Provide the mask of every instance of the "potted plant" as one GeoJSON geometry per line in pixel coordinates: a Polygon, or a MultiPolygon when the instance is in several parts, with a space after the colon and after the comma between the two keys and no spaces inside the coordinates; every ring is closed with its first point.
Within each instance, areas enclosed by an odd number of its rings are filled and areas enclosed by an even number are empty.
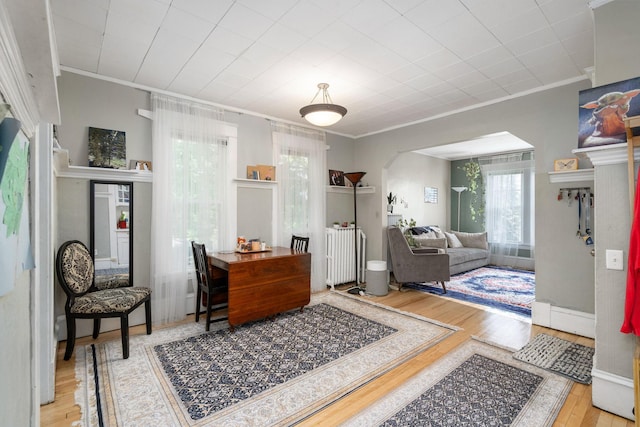
{"type": "Polygon", "coordinates": [[[340,227],[340,223],[338,221],[334,221],[333,224],[333,228],[337,228],[336,229],[340,227]]]}
{"type": "Polygon", "coordinates": [[[387,203],[388,201],[387,208],[387,212],[389,213],[393,213],[393,204],[397,203],[396,202],[397,195],[393,195],[391,191],[387,196],[387,203]]]}
{"type": "Polygon", "coordinates": [[[416,221],[412,218],[408,221],[402,218],[397,221],[397,227],[401,229],[406,240],[410,247],[416,247],[418,246],[409,228],[416,227],[416,221]]]}

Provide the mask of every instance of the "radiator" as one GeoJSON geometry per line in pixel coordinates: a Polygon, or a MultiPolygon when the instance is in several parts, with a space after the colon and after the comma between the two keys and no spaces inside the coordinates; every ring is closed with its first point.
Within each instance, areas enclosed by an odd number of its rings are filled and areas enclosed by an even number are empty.
{"type": "MultiPolygon", "coordinates": [[[[326,240],[327,274],[327,285],[333,289],[335,285],[352,282],[355,282],[355,254],[354,247],[355,233],[353,228],[344,228],[326,228],[326,240]]],[[[365,281],[365,262],[366,236],[359,227],[357,232],[358,272],[358,280],[360,284],[365,281]]]]}

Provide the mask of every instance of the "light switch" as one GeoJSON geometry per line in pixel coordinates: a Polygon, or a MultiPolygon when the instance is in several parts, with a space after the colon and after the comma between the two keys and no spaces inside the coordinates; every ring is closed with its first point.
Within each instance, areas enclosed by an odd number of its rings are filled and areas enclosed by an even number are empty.
{"type": "Polygon", "coordinates": [[[614,250],[606,249],[606,268],[613,270],[623,270],[623,250],[614,250]]]}

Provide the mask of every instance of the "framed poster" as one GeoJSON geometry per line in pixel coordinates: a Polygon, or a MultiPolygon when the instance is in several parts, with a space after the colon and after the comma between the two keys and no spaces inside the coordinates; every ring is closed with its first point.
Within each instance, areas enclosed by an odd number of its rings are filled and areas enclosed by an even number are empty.
{"type": "Polygon", "coordinates": [[[424,190],[424,202],[427,203],[437,204],[438,202],[438,189],[435,187],[425,187],[424,190]]]}
{"type": "Polygon", "coordinates": [[[96,167],[116,169],[127,169],[126,156],[126,139],[125,132],[114,130],[89,127],[88,146],[89,151],[88,158],[90,167],[96,167]]]}
{"type": "Polygon", "coordinates": [[[597,146],[622,143],[626,143],[626,136],[623,118],[640,115],[640,97],[636,96],[640,93],[640,77],[631,79],[585,90],[579,92],[579,115],[578,148],[587,148],[597,146]]]}

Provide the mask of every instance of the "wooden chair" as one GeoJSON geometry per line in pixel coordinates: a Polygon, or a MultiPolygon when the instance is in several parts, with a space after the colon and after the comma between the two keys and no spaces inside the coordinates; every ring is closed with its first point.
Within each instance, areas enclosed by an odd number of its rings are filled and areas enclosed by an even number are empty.
{"type": "MultiPolygon", "coordinates": [[[[227,277],[213,278],[209,269],[205,245],[192,241],[192,247],[198,287],[196,291],[197,296],[196,300],[195,321],[198,322],[202,308],[202,301],[206,306],[206,331],[210,330],[211,317],[212,311],[228,307],[228,286],[227,277]]],[[[227,317],[215,318],[215,321],[226,320],[227,317]]]]}
{"type": "Polygon", "coordinates": [[[152,333],[151,318],[150,288],[128,286],[128,281],[126,287],[112,287],[112,284],[104,288],[99,288],[100,284],[94,286],[94,263],[89,251],[83,243],[77,240],[71,240],[62,244],[56,256],[56,273],[60,284],[67,296],[65,307],[67,330],[67,340],[64,360],[69,360],[73,352],[76,332],[76,319],[93,319],[93,339],[97,338],[100,331],[100,323],[102,318],[120,317],[123,355],[124,360],[129,357],[129,332],[128,317],[131,312],[144,303],[146,319],[146,331],[148,335],[152,333]]]}
{"type": "Polygon", "coordinates": [[[304,237],[293,235],[292,234],[291,243],[291,249],[292,249],[298,252],[304,252],[304,253],[308,252],[309,238],[310,237],[304,237]]]}

